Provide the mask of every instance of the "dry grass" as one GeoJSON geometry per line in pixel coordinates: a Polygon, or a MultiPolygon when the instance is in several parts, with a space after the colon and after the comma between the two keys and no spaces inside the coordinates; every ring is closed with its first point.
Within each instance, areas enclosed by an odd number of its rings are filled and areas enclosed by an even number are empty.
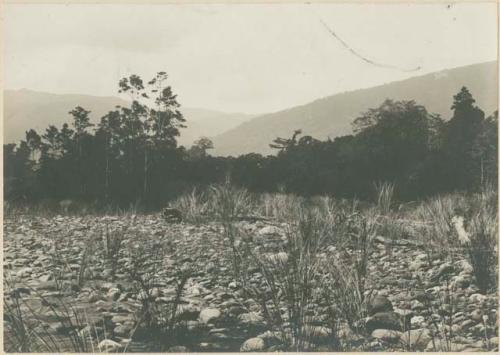
{"type": "Polygon", "coordinates": [[[483,192],[475,198],[473,211],[467,229],[469,240],[464,243],[468,258],[473,268],[476,284],[482,293],[486,293],[497,288],[498,272],[498,214],[496,205],[491,202],[498,199],[493,190],[489,190],[483,192]]]}
{"type": "Polygon", "coordinates": [[[44,297],[35,290],[26,288],[11,288],[4,296],[4,351],[9,352],[45,352],[49,353],[72,352],[97,352],[97,345],[101,339],[86,334],[80,331],[88,326],[84,315],[79,312],[69,303],[61,298],[57,298],[49,300],[44,297]],[[39,312],[40,305],[44,305],[49,308],[50,315],[66,334],[62,335],[52,330],[39,312]]]}
{"type": "MultiPolygon", "coordinates": [[[[295,215],[285,230],[286,241],[282,250],[276,253],[270,253],[258,255],[254,253],[249,254],[262,276],[265,282],[263,289],[247,289],[248,293],[260,302],[263,314],[267,320],[268,324],[279,331],[282,339],[286,344],[286,350],[300,351],[311,350],[311,340],[316,335],[312,329],[310,323],[314,318],[310,311],[310,306],[320,298],[320,286],[323,261],[321,256],[332,227],[321,218],[321,214],[313,209],[305,207],[303,203],[295,206],[288,206],[288,214],[295,215]],[[285,311],[281,312],[284,304],[285,311]]],[[[244,285],[249,285],[248,281],[243,278],[240,282],[244,285]]],[[[331,342],[336,341],[332,330],[331,342]]]]}
{"type": "Polygon", "coordinates": [[[177,209],[182,212],[183,217],[186,221],[197,225],[209,221],[213,216],[213,210],[210,204],[211,201],[209,191],[194,188],[190,193],[181,196],[171,203],[172,207],[177,209]]]}

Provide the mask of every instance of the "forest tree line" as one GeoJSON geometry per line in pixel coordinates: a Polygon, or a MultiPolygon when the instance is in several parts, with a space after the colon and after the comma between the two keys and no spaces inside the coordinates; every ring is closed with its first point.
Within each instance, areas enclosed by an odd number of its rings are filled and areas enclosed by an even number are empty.
{"type": "Polygon", "coordinates": [[[346,198],[354,197],[364,199],[372,195],[374,183],[385,182],[394,183],[398,197],[403,200],[419,199],[431,195],[453,191],[475,191],[487,183],[497,185],[498,148],[497,139],[498,112],[488,116],[476,105],[471,93],[464,87],[450,100],[452,115],[445,119],[413,101],[399,101],[387,100],[378,107],[361,114],[353,123],[353,134],[323,141],[301,134],[300,126],[291,137],[279,137],[269,144],[277,151],[276,155],[247,154],[236,157],[213,157],[208,153],[213,146],[209,138],[201,138],[189,149],[176,145],[180,130],[186,123],[176,96],[167,84],[167,74],[161,71],[147,84],[136,74],[119,81],[119,92],[130,95],[131,107],[117,107],[101,118],[95,127],[89,119],[90,111],[78,106],[70,112],[73,121],[60,127],[50,126],[42,134],[30,129],[19,144],[4,144],[4,196],[7,201],[29,203],[50,200],[70,199],[122,206],[138,202],[149,208],[157,208],[190,189],[224,181],[229,176],[232,183],[256,192],[283,191],[307,196],[325,194],[346,198]]]}

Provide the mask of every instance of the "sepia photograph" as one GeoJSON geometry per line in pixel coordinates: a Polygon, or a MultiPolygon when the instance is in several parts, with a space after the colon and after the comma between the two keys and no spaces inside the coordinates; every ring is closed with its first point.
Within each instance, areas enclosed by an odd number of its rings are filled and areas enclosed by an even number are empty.
{"type": "Polygon", "coordinates": [[[5,2],[1,3],[3,164],[3,301],[3,353],[377,352],[498,352],[498,103],[498,2],[400,2],[336,1],[239,3],[235,2],[151,3],[113,2],[5,2]]]}

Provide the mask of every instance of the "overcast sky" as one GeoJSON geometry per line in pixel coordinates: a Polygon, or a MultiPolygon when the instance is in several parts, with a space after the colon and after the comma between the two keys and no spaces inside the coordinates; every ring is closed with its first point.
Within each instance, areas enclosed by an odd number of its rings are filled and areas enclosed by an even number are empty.
{"type": "Polygon", "coordinates": [[[230,112],[262,113],[286,108],[336,93],[380,84],[443,69],[497,59],[496,2],[479,4],[422,4],[418,5],[400,4],[368,5],[356,4],[300,5],[281,4],[271,5],[34,5],[4,5],[4,86],[9,89],[25,88],[56,93],[76,93],[106,96],[116,95],[118,79],[133,72],[148,79],[156,72],[165,70],[182,106],[215,109],[230,112]],[[373,65],[353,54],[329,33],[321,21],[328,25],[345,43],[366,59],[395,68],[373,65]]]}

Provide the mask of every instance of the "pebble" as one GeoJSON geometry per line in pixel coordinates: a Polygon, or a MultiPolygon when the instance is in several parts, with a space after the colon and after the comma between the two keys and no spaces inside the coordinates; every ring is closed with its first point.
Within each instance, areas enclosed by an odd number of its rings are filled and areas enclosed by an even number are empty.
{"type": "MultiPolygon", "coordinates": [[[[453,313],[452,325],[440,329],[450,329],[455,335],[453,349],[486,349],[486,344],[481,343],[484,336],[483,311],[489,316],[488,325],[496,322],[497,295],[481,295],[474,283],[473,270],[465,255],[446,262],[436,257],[429,266],[426,254],[410,243],[391,244],[390,252],[385,245],[377,245],[368,262],[368,279],[364,295],[371,303],[365,329],[361,324],[353,330],[345,324],[339,325],[339,336],[357,351],[376,350],[388,352],[408,340],[415,351],[430,349],[427,343],[432,316],[440,323],[447,314],[453,313]],[[431,314],[427,309],[428,302],[433,302],[433,311],[437,312],[443,300],[455,302],[439,314],[431,314]],[[452,292],[453,300],[444,298],[449,286],[458,288],[452,292]],[[353,331],[365,331],[365,336],[353,331]]],[[[183,331],[192,332],[186,338],[197,339],[197,344],[180,344],[167,350],[176,352],[191,351],[286,351],[278,333],[266,331],[269,327],[264,319],[260,300],[248,299],[240,281],[234,278],[229,257],[221,252],[228,244],[219,237],[222,228],[217,224],[194,226],[183,224],[166,226],[153,215],[137,215],[125,245],[141,233],[153,237],[156,244],[168,246],[168,256],[157,273],[152,292],[156,307],[168,307],[174,298],[177,277],[173,272],[190,269],[196,270],[184,288],[177,315],[186,327],[183,331]]],[[[124,254],[118,259],[119,267],[111,283],[112,270],[98,251],[89,264],[82,289],[76,287],[76,276],[86,235],[101,235],[103,228],[118,229],[127,223],[127,217],[86,217],[78,218],[63,216],[59,220],[36,217],[37,224],[17,224],[4,219],[5,272],[19,279],[19,286],[41,290],[50,303],[54,297],[75,301],[77,307],[84,307],[92,320],[87,333],[99,333],[100,339],[113,333],[117,337],[107,342],[99,342],[98,350],[122,351],[136,325],[134,318],[146,298],[137,293],[137,286],[128,281],[129,274],[123,266],[130,264],[130,258],[124,254]],[[59,291],[50,271],[52,260],[49,251],[52,243],[45,234],[58,237],[63,234],[74,236],[68,244],[59,244],[60,249],[72,271],[60,277],[67,286],[59,291]],[[78,232],[81,227],[90,228],[78,232]]],[[[240,222],[247,232],[251,234],[254,253],[273,264],[278,265],[290,263],[290,254],[283,252],[286,225],[276,226],[261,222],[256,223],[240,222]]],[[[331,351],[326,308],[321,302],[314,302],[304,313],[312,320],[307,330],[312,336],[305,348],[314,351],[331,351]]],[[[262,290],[266,285],[265,279],[257,266],[251,265],[245,269],[249,276],[249,285],[262,290]]],[[[317,256],[326,260],[339,260],[352,250],[329,245],[317,256]]],[[[48,323],[54,331],[65,333],[71,330],[59,326],[47,315],[48,323]]],[[[493,347],[498,347],[498,337],[491,337],[489,342],[493,347]]],[[[286,318],[286,307],[280,303],[281,314],[286,318]]],[[[438,350],[446,350],[444,344],[438,344],[438,350]]],[[[489,329],[488,336],[495,334],[489,329]]]]}

